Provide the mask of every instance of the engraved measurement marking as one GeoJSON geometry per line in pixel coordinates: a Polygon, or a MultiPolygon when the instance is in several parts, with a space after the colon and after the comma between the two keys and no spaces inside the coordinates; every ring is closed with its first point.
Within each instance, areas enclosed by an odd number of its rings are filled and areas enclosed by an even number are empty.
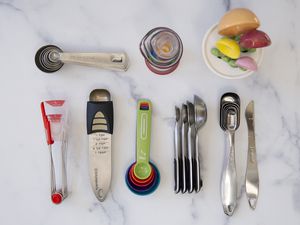
{"type": "Polygon", "coordinates": [[[255,163],[256,162],[255,151],[255,147],[250,146],[249,149],[249,153],[250,161],[251,163],[255,163]]]}

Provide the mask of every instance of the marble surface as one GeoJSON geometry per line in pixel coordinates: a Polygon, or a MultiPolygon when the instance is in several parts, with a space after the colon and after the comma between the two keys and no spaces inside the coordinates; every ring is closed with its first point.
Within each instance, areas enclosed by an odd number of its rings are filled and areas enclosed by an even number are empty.
{"type": "Polygon", "coordinates": [[[198,1],[150,0],[146,1],[132,0],[122,1],[88,0],[84,1],[50,0],[0,0],[0,63],[1,81],[0,96],[1,100],[0,185],[1,196],[0,207],[0,224],[28,224],[32,225],[71,224],[133,225],[138,224],[228,224],[235,225],[300,224],[300,44],[300,2],[296,0],[252,1],[222,0],[198,1]],[[265,57],[259,71],[249,78],[238,80],[225,80],[216,76],[206,67],[201,54],[201,40],[207,29],[218,20],[225,11],[236,7],[247,7],[256,12],[261,21],[261,28],[270,35],[273,45],[265,50],[265,57]],[[252,211],[248,206],[243,185],[247,148],[247,134],[246,123],[243,115],[236,139],[236,155],[239,185],[239,205],[233,217],[229,218],[224,215],[220,201],[219,185],[224,149],[224,135],[218,124],[218,107],[220,96],[227,91],[235,91],[241,96],[243,113],[248,101],[254,99],[256,110],[256,132],[260,179],[260,194],[256,211],[252,211]],[[173,190],[173,140],[174,106],[191,99],[195,93],[207,102],[209,117],[207,123],[200,133],[204,188],[199,194],[174,195],[173,190]],[[111,92],[115,109],[115,130],[113,138],[113,174],[111,190],[105,203],[98,202],[92,193],[88,175],[88,160],[85,112],[89,93],[94,88],[107,88],[111,92]],[[68,163],[71,194],[60,206],[53,205],[49,199],[49,160],[39,106],[40,100],[63,97],[69,100],[71,116],[68,163]],[[135,196],[127,188],[124,181],[125,170],[134,159],[135,145],[135,132],[136,100],[141,97],[151,98],[154,107],[152,129],[151,158],[159,168],[162,178],[160,186],[154,194],[144,197],[135,196]],[[34,63],[35,52],[41,46],[49,43],[57,45],[67,51],[90,51],[125,50],[130,57],[131,65],[127,73],[117,73],[91,68],[66,65],[56,74],[45,74],[38,70],[34,63]],[[156,26],[167,26],[178,32],[184,42],[184,54],[179,68],[170,76],[157,76],[147,70],[138,48],[139,41],[147,31],[156,26]]]}

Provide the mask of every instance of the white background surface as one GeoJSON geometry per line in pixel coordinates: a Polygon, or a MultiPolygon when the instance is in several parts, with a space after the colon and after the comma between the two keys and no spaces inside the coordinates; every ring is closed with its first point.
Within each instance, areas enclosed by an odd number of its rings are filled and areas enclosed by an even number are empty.
{"type": "Polygon", "coordinates": [[[1,79],[0,96],[1,100],[0,185],[1,196],[0,207],[0,225],[25,224],[31,225],[78,224],[128,225],[145,224],[222,224],[295,225],[300,223],[300,67],[300,28],[299,23],[300,17],[299,0],[253,1],[173,1],[141,1],[137,0],[119,1],[90,0],[82,1],[53,0],[29,1],[10,1],[0,0],[0,51],[1,79]],[[261,20],[261,29],[269,34],[273,42],[272,46],[266,49],[263,63],[255,75],[243,80],[224,80],[213,74],[205,65],[201,55],[202,38],[208,28],[219,20],[227,8],[247,7],[254,11],[261,20]],[[199,194],[174,195],[173,190],[173,136],[174,106],[192,99],[195,93],[207,102],[209,117],[206,125],[200,132],[204,187],[199,194]],[[105,203],[99,203],[92,192],[88,178],[87,142],[85,112],[89,93],[94,88],[107,88],[111,92],[115,109],[115,123],[113,141],[113,174],[111,191],[105,203]],[[50,202],[49,154],[47,150],[39,105],[40,101],[59,96],[66,97],[69,101],[71,117],[68,164],[71,194],[59,207],[50,202]],[[220,201],[219,185],[224,148],[224,137],[218,123],[218,107],[220,96],[227,91],[235,91],[240,95],[242,103],[242,119],[236,138],[236,154],[240,192],[239,205],[233,217],[229,218],[224,215],[220,201]],[[135,137],[136,100],[141,97],[151,98],[153,105],[153,111],[151,157],[160,170],[162,178],[159,188],[153,195],[142,197],[133,195],[127,188],[124,181],[125,171],[134,159],[135,137]],[[66,51],[87,51],[125,50],[130,57],[131,67],[127,73],[115,73],[92,68],[65,65],[59,72],[49,75],[38,70],[33,62],[36,49],[45,44],[56,44],[66,51]],[[139,42],[145,33],[157,26],[167,26],[175,30],[182,38],[184,45],[184,53],[180,66],[172,75],[163,77],[155,75],[147,70],[138,48],[139,42]],[[252,211],[249,207],[242,187],[246,165],[247,131],[243,113],[246,105],[252,98],[255,102],[257,147],[260,177],[260,194],[256,211],[252,211]]]}

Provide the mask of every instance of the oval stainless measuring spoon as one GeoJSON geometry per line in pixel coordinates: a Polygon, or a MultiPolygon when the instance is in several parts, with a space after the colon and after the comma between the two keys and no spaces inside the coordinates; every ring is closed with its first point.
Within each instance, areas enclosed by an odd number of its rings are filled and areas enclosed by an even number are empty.
{"type": "Polygon", "coordinates": [[[235,157],[235,144],[234,135],[239,126],[240,114],[240,100],[238,95],[233,93],[227,93],[222,96],[221,100],[220,109],[220,124],[221,128],[225,131],[226,136],[226,149],[224,163],[224,167],[222,172],[221,181],[221,197],[224,213],[228,215],[228,216],[232,216],[236,207],[237,203],[237,179],[235,157]]]}

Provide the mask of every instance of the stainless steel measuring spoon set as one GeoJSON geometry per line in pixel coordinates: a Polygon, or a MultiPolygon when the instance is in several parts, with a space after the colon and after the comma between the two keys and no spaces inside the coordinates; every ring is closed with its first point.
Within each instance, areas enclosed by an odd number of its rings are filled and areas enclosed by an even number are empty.
{"type": "MultiPolygon", "coordinates": [[[[203,100],[197,96],[194,96],[194,103],[187,101],[186,104],[182,104],[181,108],[175,106],[174,148],[174,189],[175,193],[185,193],[199,192],[203,184],[201,177],[201,168],[198,136],[198,132],[205,123],[207,119],[207,109],[203,100]]],[[[224,131],[226,138],[225,154],[220,186],[221,197],[224,213],[229,216],[233,215],[237,205],[237,177],[235,157],[235,131],[239,128],[240,122],[240,117],[241,105],[239,96],[234,93],[226,93],[221,97],[220,104],[220,126],[224,131]]],[[[247,166],[245,184],[248,201],[251,208],[255,210],[259,189],[259,181],[256,154],[254,123],[254,101],[251,101],[246,108],[245,115],[248,128],[248,151],[247,166]]]]}
{"type": "MultiPolygon", "coordinates": [[[[224,131],[226,136],[226,140],[224,164],[221,177],[221,197],[224,213],[229,216],[232,216],[237,205],[237,177],[235,157],[235,132],[238,128],[240,123],[240,99],[238,95],[234,93],[226,93],[221,97],[220,104],[220,126],[224,131]]],[[[256,154],[254,126],[254,103],[252,100],[246,108],[245,115],[248,128],[248,154],[246,174],[245,184],[246,188],[246,193],[250,207],[255,209],[258,196],[259,186],[259,181],[256,154]]]]}
{"type": "Polygon", "coordinates": [[[199,148],[197,135],[199,130],[205,123],[207,119],[207,111],[206,106],[203,100],[197,96],[194,96],[194,104],[188,101],[182,105],[181,109],[176,106],[175,111],[176,119],[174,133],[175,150],[174,155],[174,170],[175,184],[174,189],[175,193],[183,193],[187,192],[191,193],[194,191],[199,192],[202,186],[201,172],[200,161],[199,148]]]}

